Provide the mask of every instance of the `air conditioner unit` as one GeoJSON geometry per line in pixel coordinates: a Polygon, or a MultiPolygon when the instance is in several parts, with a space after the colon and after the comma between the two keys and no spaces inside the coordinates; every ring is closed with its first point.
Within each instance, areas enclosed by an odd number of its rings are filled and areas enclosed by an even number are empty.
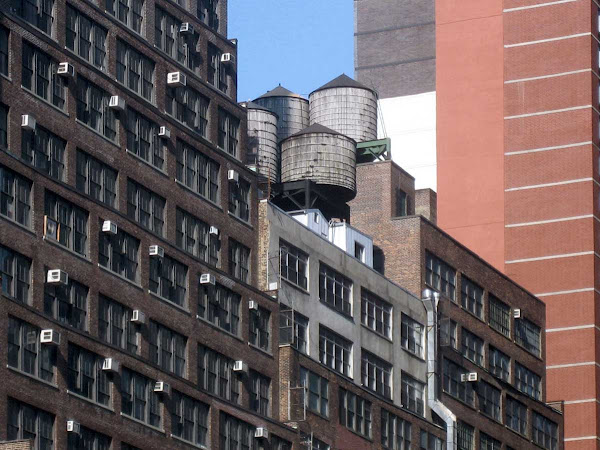
{"type": "Polygon", "coordinates": [[[478,376],[477,372],[470,372],[472,373],[467,373],[461,374],[461,382],[474,382],[478,381],[478,376]]]}
{"type": "Polygon", "coordinates": [[[200,279],[200,284],[207,285],[212,285],[214,286],[216,281],[214,275],[207,273],[203,273],[205,274],[201,274],[200,279]]]}
{"type": "Polygon", "coordinates": [[[192,34],[194,33],[194,29],[192,24],[187,22],[183,23],[182,23],[179,30],[181,34],[192,34]]]}
{"type": "Polygon", "coordinates": [[[166,139],[170,139],[170,134],[171,136],[170,129],[165,126],[161,126],[160,125],[158,134],[160,138],[166,139]]]}
{"type": "Polygon", "coordinates": [[[169,384],[163,381],[156,381],[154,387],[154,392],[158,393],[169,394],[170,392],[170,388],[169,384]]]}
{"type": "Polygon", "coordinates": [[[167,74],[167,85],[170,87],[179,87],[186,86],[186,75],[181,72],[172,72],[167,74]]]}
{"type": "Polygon", "coordinates": [[[259,305],[257,301],[251,300],[249,302],[249,309],[257,311],[259,309],[259,305]]]}
{"type": "Polygon", "coordinates": [[[41,330],[40,337],[40,343],[42,344],[46,344],[59,345],[60,343],[60,335],[57,331],[50,329],[43,329],[45,330],[41,330]]]}
{"type": "Polygon", "coordinates": [[[278,282],[270,282],[268,285],[268,289],[269,291],[273,291],[278,289],[278,282]]]}
{"type": "Polygon", "coordinates": [[[247,372],[248,368],[246,363],[244,361],[240,360],[236,360],[234,363],[233,370],[235,372],[247,372]]]}
{"type": "Polygon", "coordinates": [[[220,232],[218,228],[214,226],[210,226],[209,230],[209,234],[212,235],[218,236],[220,232]]]}
{"type": "Polygon", "coordinates": [[[513,310],[513,318],[516,319],[520,319],[521,317],[521,309],[517,308],[513,310]]]}
{"type": "Polygon", "coordinates": [[[119,363],[116,359],[112,358],[107,358],[103,360],[102,370],[105,371],[111,372],[115,373],[119,373],[119,363]]]}
{"type": "Polygon", "coordinates": [[[227,175],[228,173],[228,179],[229,181],[238,182],[239,180],[239,174],[237,171],[233,170],[228,170],[227,175]]]}
{"type": "Polygon", "coordinates": [[[133,310],[132,312],[132,316],[130,320],[131,322],[139,324],[144,324],[145,322],[145,314],[140,310],[133,310]]]}
{"type": "Polygon", "coordinates": [[[106,233],[115,234],[115,236],[118,232],[118,228],[116,223],[108,220],[104,220],[102,227],[102,231],[106,233]]]}
{"type": "Polygon", "coordinates": [[[164,248],[161,247],[157,245],[151,245],[149,248],[149,256],[152,257],[164,257],[164,248]]]}
{"type": "Polygon", "coordinates": [[[109,102],[109,107],[116,110],[121,111],[125,110],[125,101],[122,97],[118,96],[111,96],[109,102]]]}
{"type": "Polygon", "coordinates": [[[69,281],[68,273],[59,269],[51,269],[53,270],[48,270],[47,275],[47,280],[46,280],[48,284],[54,284],[67,285],[69,281]]]}
{"type": "Polygon", "coordinates": [[[77,422],[73,420],[67,420],[66,423],[66,430],[68,433],[72,433],[79,434],[80,432],[80,424],[77,422]]]}
{"type": "Polygon", "coordinates": [[[31,115],[24,115],[20,116],[22,117],[21,127],[31,131],[35,131],[36,127],[36,119],[31,115]]]}
{"type": "Polygon", "coordinates": [[[236,62],[235,55],[231,53],[225,53],[221,55],[221,63],[229,65],[235,65],[235,60],[236,62]]]}
{"type": "Polygon", "coordinates": [[[255,438],[262,439],[268,439],[269,437],[269,433],[267,428],[263,427],[257,427],[255,431],[255,438]]]}
{"type": "Polygon", "coordinates": [[[75,73],[75,71],[74,66],[67,62],[60,62],[57,69],[57,74],[62,76],[69,77],[74,77],[75,73]]]}

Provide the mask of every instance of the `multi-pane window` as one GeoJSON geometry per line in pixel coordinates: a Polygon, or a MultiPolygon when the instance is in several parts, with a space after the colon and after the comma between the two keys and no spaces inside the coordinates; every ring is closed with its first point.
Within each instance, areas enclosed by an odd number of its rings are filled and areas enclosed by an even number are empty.
{"type": "Polygon", "coordinates": [[[187,85],[183,87],[171,88],[167,88],[166,109],[166,113],[181,123],[187,126],[201,135],[201,136],[206,137],[208,121],[208,115],[209,99],[187,85]]]}
{"type": "Polygon", "coordinates": [[[65,162],[65,154],[66,142],[55,134],[38,125],[37,124],[35,131],[27,130],[22,130],[22,136],[21,157],[24,161],[47,174],[51,177],[64,182],[65,162]]]}
{"type": "Polygon", "coordinates": [[[402,347],[408,350],[421,358],[423,354],[423,344],[424,326],[418,322],[403,313],[401,314],[401,341],[402,347]]]}
{"type": "Polygon", "coordinates": [[[139,331],[136,324],[131,321],[132,317],[132,310],[115,301],[100,294],[99,299],[99,318],[98,323],[100,339],[108,343],[135,354],[138,353],[138,337],[139,331]]]}
{"type": "Polygon", "coordinates": [[[230,213],[244,221],[248,222],[250,218],[250,192],[251,184],[246,180],[241,177],[237,183],[229,182],[229,192],[228,209],[230,213]]]}
{"type": "Polygon", "coordinates": [[[28,228],[31,226],[31,196],[32,182],[13,171],[1,165],[0,166],[0,215],[8,218],[28,228]]]}
{"type": "Polygon", "coordinates": [[[48,382],[54,382],[54,376],[56,361],[56,347],[52,345],[40,344],[40,329],[34,326],[13,317],[9,317],[8,330],[8,342],[7,357],[9,366],[17,369],[48,382]]]}
{"type": "MultiPolygon", "coordinates": [[[[111,271],[133,282],[137,282],[139,277],[139,247],[140,241],[119,228],[116,235],[106,232],[100,231],[99,240],[99,264],[111,271]]],[[[102,222],[99,227],[102,228],[102,222]]]]}
{"type": "Polygon", "coordinates": [[[461,352],[463,356],[478,365],[484,367],[484,341],[480,338],[474,334],[462,327],[461,332],[461,352]]]}
{"type": "Polygon", "coordinates": [[[522,403],[507,395],[506,400],[506,425],[513,430],[523,435],[527,435],[527,407],[522,403]]]}
{"type": "Polygon", "coordinates": [[[182,183],[189,188],[203,197],[215,203],[219,203],[219,188],[220,182],[219,178],[220,166],[217,162],[209,158],[197,150],[181,141],[178,140],[176,154],[176,180],[182,183]]]}
{"type": "Polygon", "coordinates": [[[8,398],[7,431],[7,440],[11,441],[16,440],[31,440],[33,445],[31,448],[37,450],[54,450],[54,416],[51,414],[11,398],[8,398]]]}
{"type": "Polygon", "coordinates": [[[534,443],[547,450],[556,450],[558,447],[558,426],[556,423],[534,411],[533,414],[532,438],[534,443]]]}
{"type": "Polygon", "coordinates": [[[501,391],[483,380],[478,385],[477,391],[479,402],[479,410],[484,414],[498,421],[502,421],[501,414],[501,391]]]}
{"type": "Polygon", "coordinates": [[[141,114],[128,107],[127,112],[126,130],[127,136],[127,150],[160,170],[164,170],[164,147],[158,136],[159,128],[157,124],[151,121],[141,114]]]}
{"type": "Polygon", "coordinates": [[[115,17],[129,28],[138,33],[139,34],[143,34],[143,27],[142,29],[144,1],[142,0],[106,0],[105,8],[107,12],[115,17]]]}
{"type": "Polygon", "coordinates": [[[162,368],[163,370],[171,372],[181,377],[185,377],[186,373],[186,356],[187,338],[184,336],[152,320],[149,323],[149,334],[148,338],[149,344],[149,352],[150,360],[162,368]]]}
{"type": "Polygon", "coordinates": [[[271,450],[292,450],[292,443],[279,437],[275,435],[272,435],[271,440],[271,450]]]}
{"type": "Polygon", "coordinates": [[[523,318],[515,320],[515,342],[523,347],[532,354],[539,357],[541,356],[541,331],[540,327],[526,319],[523,318]]]}
{"type": "Polygon", "coordinates": [[[465,423],[461,421],[458,421],[457,426],[457,450],[475,450],[475,430],[472,426],[465,423]]]}
{"type": "Polygon", "coordinates": [[[0,276],[1,290],[3,295],[13,298],[23,303],[28,303],[30,297],[31,275],[31,260],[28,258],[6,247],[0,245],[0,276]]]}
{"type": "Polygon", "coordinates": [[[442,317],[440,320],[440,346],[444,346],[453,348],[457,350],[457,323],[453,320],[447,317],[442,317]]]}
{"type": "Polygon", "coordinates": [[[26,21],[48,35],[52,35],[52,26],[56,16],[54,0],[12,0],[13,10],[26,21]]]}
{"type": "Polygon", "coordinates": [[[391,378],[392,376],[392,365],[386,362],[380,358],[362,349],[362,355],[361,380],[363,386],[387,398],[392,398],[391,378]]]}
{"type": "Polygon", "coordinates": [[[299,351],[304,354],[308,354],[308,331],[309,319],[287,306],[282,304],[280,310],[279,319],[280,317],[280,323],[279,340],[280,344],[291,344],[299,351]]]}
{"type": "Polygon", "coordinates": [[[201,57],[197,51],[198,33],[181,33],[181,21],[172,16],[161,8],[156,7],[155,12],[155,45],[161,50],[174,60],[187,67],[194,72],[199,75],[200,71],[201,57]]]}
{"type": "Polygon", "coordinates": [[[220,0],[198,0],[197,9],[197,17],[205,24],[216,31],[218,31],[219,25],[218,2],[220,0]]]}
{"type": "Polygon", "coordinates": [[[66,33],[66,47],[101,70],[105,70],[107,30],[91,19],[84,15],[78,10],[67,4],[66,33]]]}
{"type": "Polygon", "coordinates": [[[489,326],[510,338],[510,324],[511,308],[507,305],[491,295],[489,295],[489,326]]]}
{"type": "Polygon", "coordinates": [[[280,276],[284,279],[304,289],[307,289],[308,275],[308,255],[299,249],[284,241],[280,241],[280,276]]]}
{"type": "Polygon", "coordinates": [[[218,147],[226,151],[231,155],[238,158],[238,156],[239,126],[240,122],[238,118],[224,110],[219,109],[218,128],[218,147]]]}
{"type": "Polygon", "coordinates": [[[198,345],[198,387],[222,398],[237,404],[240,400],[241,381],[239,376],[233,370],[234,360],[203,345],[198,345]]]}
{"type": "Polygon", "coordinates": [[[269,415],[270,411],[269,406],[271,379],[255,371],[251,370],[249,374],[250,382],[249,388],[250,402],[250,409],[264,416],[269,415]]]}
{"type": "Polygon", "coordinates": [[[480,431],[480,445],[479,450],[501,450],[502,442],[480,431]]]}
{"type": "Polygon", "coordinates": [[[207,69],[207,81],[216,88],[227,94],[228,90],[228,79],[227,68],[222,62],[222,52],[215,46],[209,43],[207,52],[208,54],[207,60],[208,64],[207,69]]]}
{"type": "Polygon", "coordinates": [[[176,245],[183,250],[212,265],[217,266],[219,262],[219,258],[220,242],[218,234],[211,234],[209,225],[195,216],[177,207],[176,212],[176,245]]]}
{"type": "Polygon", "coordinates": [[[383,448],[394,450],[406,450],[411,448],[411,423],[393,414],[382,408],[381,411],[381,444],[383,448]]]}
{"type": "Polygon", "coordinates": [[[117,180],[118,172],[106,164],[86,153],[78,149],[76,157],[76,189],[111,207],[116,207],[117,191],[117,180]]]}
{"type": "Polygon", "coordinates": [[[198,301],[198,315],[212,323],[218,327],[235,335],[239,334],[240,310],[240,295],[217,283],[214,287],[204,288],[201,285],[198,291],[199,298],[198,301]]]}
{"type": "Polygon", "coordinates": [[[352,316],[352,307],[351,303],[352,297],[352,282],[353,281],[321,262],[319,265],[319,297],[321,301],[344,314],[352,316]]]}
{"type": "Polygon", "coordinates": [[[152,60],[145,56],[123,41],[117,39],[117,48],[116,77],[119,82],[152,103],[154,95],[154,76],[155,64],[152,60]]]}
{"type": "Polygon", "coordinates": [[[155,381],[123,367],[121,377],[122,414],[141,421],[157,428],[161,427],[162,418],[161,411],[161,401],[159,395],[154,391],[155,381]]]}
{"type": "Polygon", "coordinates": [[[0,103],[0,147],[7,148],[8,144],[8,113],[9,109],[5,104],[0,103]]]}
{"type": "Polygon", "coordinates": [[[68,374],[67,381],[68,389],[77,394],[104,405],[108,405],[110,400],[111,390],[110,382],[106,371],[103,371],[103,366],[104,358],[96,354],[74,345],[70,344],[68,351],[68,374]]]}
{"type": "Polygon", "coordinates": [[[334,370],[348,377],[352,377],[352,342],[333,332],[320,325],[319,332],[319,361],[334,370]]]}
{"type": "Polygon", "coordinates": [[[515,361],[515,387],[520,391],[538,400],[541,400],[541,377],[519,363],[515,361]]]}
{"type": "Polygon", "coordinates": [[[250,249],[236,241],[229,239],[229,273],[234,277],[246,283],[249,283],[250,261],[250,249]]]}
{"type": "Polygon", "coordinates": [[[465,369],[460,366],[445,358],[443,360],[443,391],[469,405],[473,405],[474,401],[474,393],[473,384],[468,382],[463,382],[461,379],[461,375],[469,373],[465,369]]]}
{"type": "Polygon", "coordinates": [[[492,346],[489,346],[489,353],[488,357],[489,361],[489,370],[491,374],[509,383],[510,377],[510,357],[504,353],[492,346]]]}
{"type": "Polygon", "coordinates": [[[300,367],[300,383],[305,389],[305,404],[308,409],[321,415],[327,417],[329,413],[329,385],[328,380],[309,370],[302,367],[300,367]]]}
{"type": "Polygon", "coordinates": [[[78,207],[72,203],[46,190],[45,197],[45,227],[44,234],[45,238],[56,242],[83,256],[87,256],[88,252],[88,212],[78,207]]]}
{"type": "Polygon", "coordinates": [[[127,213],[128,217],[137,222],[143,227],[154,232],[163,237],[164,220],[165,221],[164,213],[166,200],[157,194],[128,178],[127,187],[127,213]]]}
{"type": "Polygon", "coordinates": [[[109,107],[110,95],[102,89],[97,86],[80,75],[77,75],[77,90],[76,94],[77,102],[77,120],[83,123],[112,141],[116,141],[117,135],[117,122],[114,110],[109,107]]]}
{"type": "Polygon", "coordinates": [[[8,76],[9,74],[9,65],[8,61],[9,53],[9,48],[8,44],[9,38],[9,31],[4,27],[0,26],[0,74],[8,76]]]}
{"type": "Polygon", "coordinates": [[[420,430],[420,450],[443,450],[443,441],[435,435],[424,430],[420,430]]]}
{"type": "Polygon", "coordinates": [[[220,426],[219,433],[220,449],[235,450],[257,450],[259,445],[258,440],[254,437],[255,431],[255,427],[252,425],[225,413],[221,412],[220,414],[219,421],[220,426]]]}
{"type": "Polygon", "coordinates": [[[171,404],[172,435],[199,446],[206,446],[208,438],[209,406],[192,398],[173,390],[171,404]]]}
{"type": "Polygon", "coordinates": [[[150,261],[149,286],[150,291],[163,298],[183,308],[186,304],[186,298],[188,279],[187,281],[188,267],[169,256],[165,255],[162,257],[152,257],[150,261]]]}
{"type": "MultiPolygon", "coordinates": [[[[68,441],[67,450],[110,450],[111,446],[111,437],[87,428],[81,425],[79,433],[68,433],[68,441]]],[[[123,445],[120,449],[124,449],[123,445]]]]}
{"type": "Polygon", "coordinates": [[[409,198],[406,192],[397,187],[396,192],[396,196],[395,215],[396,217],[407,216],[408,214],[408,204],[409,198]]]}
{"type": "Polygon", "coordinates": [[[359,396],[340,387],[339,390],[339,419],[341,424],[357,433],[370,438],[372,430],[371,403],[359,396]]]}
{"type": "Polygon", "coordinates": [[[61,109],[65,109],[66,99],[66,94],[65,79],[56,73],[58,65],[58,63],[45,53],[23,40],[22,73],[22,86],[33,93],[61,109]]]}
{"type": "Polygon", "coordinates": [[[87,331],[87,325],[88,287],[76,281],[69,277],[68,284],[66,285],[51,284],[47,283],[44,286],[44,313],[58,320],[62,323],[83,331],[87,331]]]}
{"type": "Polygon", "coordinates": [[[430,288],[434,289],[454,301],[456,301],[456,271],[440,259],[427,251],[426,256],[426,265],[425,282],[430,288]]]}
{"type": "Polygon", "coordinates": [[[391,330],[392,305],[370,292],[363,288],[361,291],[361,323],[371,329],[389,338],[392,338],[391,330]]]}
{"type": "Polygon", "coordinates": [[[463,308],[480,318],[483,318],[483,289],[479,286],[464,276],[461,277],[461,304],[463,308]]]}
{"type": "Polygon", "coordinates": [[[268,351],[270,348],[270,318],[271,314],[269,310],[260,307],[256,310],[250,310],[249,327],[249,341],[251,344],[268,351]]]}
{"type": "Polygon", "coordinates": [[[330,450],[330,446],[329,445],[313,436],[311,441],[309,436],[309,438],[308,438],[311,443],[312,447],[312,450],[330,450]]]}
{"type": "Polygon", "coordinates": [[[401,373],[401,401],[404,408],[421,416],[424,416],[424,398],[425,384],[418,381],[404,372],[401,373]]]}

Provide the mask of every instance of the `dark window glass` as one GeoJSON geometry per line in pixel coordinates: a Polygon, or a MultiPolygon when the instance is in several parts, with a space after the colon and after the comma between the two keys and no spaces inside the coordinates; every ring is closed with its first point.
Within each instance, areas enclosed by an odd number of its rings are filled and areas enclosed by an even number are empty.
{"type": "Polygon", "coordinates": [[[558,447],[558,425],[549,419],[533,411],[533,442],[545,449],[550,450],[556,450],[558,447]]]}
{"type": "Polygon", "coordinates": [[[21,158],[26,162],[47,174],[51,177],[64,182],[65,168],[65,162],[66,142],[55,134],[38,125],[37,124],[35,131],[25,130],[22,131],[22,149],[21,158]]]}
{"type": "Polygon", "coordinates": [[[221,62],[223,53],[215,46],[209,43],[208,45],[207,72],[207,81],[212,85],[227,95],[229,86],[228,74],[226,65],[221,62]]]}
{"type": "Polygon", "coordinates": [[[481,380],[478,385],[477,391],[479,400],[479,410],[484,414],[498,421],[502,421],[501,412],[501,391],[488,383],[481,380]]]}
{"type": "Polygon", "coordinates": [[[207,444],[208,432],[209,406],[176,391],[173,391],[172,398],[171,416],[172,422],[172,434],[177,437],[197,445],[205,446],[207,444]]]}
{"type": "Polygon", "coordinates": [[[250,373],[250,408],[254,411],[262,415],[266,416],[270,414],[269,404],[270,400],[270,389],[271,379],[255,371],[251,370],[250,373]]]}
{"type": "Polygon", "coordinates": [[[133,311],[119,303],[100,294],[99,299],[99,335],[100,339],[106,342],[135,354],[138,353],[138,338],[139,330],[137,325],[131,321],[133,311]]]}
{"type": "Polygon", "coordinates": [[[463,308],[480,318],[483,318],[483,289],[479,286],[467,278],[463,276],[461,280],[461,304],[463,308]]]}
{"type": "Polygon", "coordinates": [[[458,421],[457,426],[457,450],[474,450],[475,441],[474,439],[475,431],[473,427],[461,421],[458,421]]]}
{"type": "Polygon", "coordinates": [[[40,343],[40,329],[30,324],[15,318],[9,316],[8,331],[8,339],[7,358],[9,366],[17,369],[48,382],[54,382],[54,375],[56,363],[56,346],[40,343]]]}
{"type": "Polygon", "coordinates": [[[158,365],[163,369],[182,377],[186,377],[186,356],[187,338],[184,336],[154,321],[149,321],[149,336],[150,358],[152,362],[158,365]]]}
{"type": "Polygon", "coordinates": [[[279,338],[279,344],[291,344],[303,354],[308,354],[308,329],[309,319],[285,305],[281,304],[279,316],[280,323],[279,338]]]}
{"type": "Polygon", "coordinates": [[[45,53],[27,42],[23,40],[22,67],[22,86],[57,107],[64,110],[66,103],[66,96],[65,79],[57,74],[58,63],[45,53]]]}
{"type": "Polygon", "coordinates": [[[352,342],[325,328],[320,325],[319,332],[319,361],[334,370],[348,377],[352,377],[352,342]]]}
{"type": "Polygon", "coordinates": [[[402,347],[420,357],[423,357],[423,344],[424,326],[403,313],[401,314],[401,339],[402,347]]]}
{"type": "Polygon", "coordinates": [[[409,211],[408,204],[409,199],[407,193],[398,188],[396,191],[396,205],[395,216],[398,217],[403,216],[407,216],[409,211]]]}
{"type": "Polygon", "coordinates": [[[199,35],[198,33],[182,33],[181,28],[182,22],[169,14],[161,8],[157,7],[155,11],[155,45],[164,52],[171,58],[190,69],[200,76],[202,59],[197,47],[199,35]]]}
{"type": "Polygon", "coordinates": [[[9,76],[9,48],[8,44],[9,38],[9,33],[8,29],[0,26],[0,73],[9,76]]]}
{"type": "Polygon", "coordinates": [[[418,381],[403,371],[401,374],[401,401],[404,408],[420,416],[424,416],[424,398],[425,384],[418,381]]]}
{"type": "MultiPolygon", "coordinates": [[[[480,431],[480,450],[501,450],[502,442],[480,431]]],[[[509,449],[507,446],[507,450],[509,449]]]]}
{"type": "MultiPolygon", "coordinates": [[[[116,235],[106,232],[100,231],[99,237],[99,264],[109,270],[134,282],[137,282],[139,278],[139,240],[124,232],[119,228],[116,235]]],[[[100,230],[102,229],[102,221],[100,224],[100,230]]]]}
{"type": "Polygon", "coordinates": [[[88,293],[89,291],[88,287],[76,281],[69,277],[68,284],[64,285],[44,283],[44,313],[58,320],[63,323],[83,331],[87,330],[88,293]]]}
{"type": "Polygon", "coordinates": [[[250,263],[250,249],[236,241],[229,239],[229,273],[234,277],[246,283],[249,283],[250,263]]]}
{"type": "Polygon", "coordinates": [[[420,450],[443,450],[443,440],[434,435],[423,430],[420,430],[420,450]]]}
{"type": "Polygon", "coordinates": [[[352,316],[352,307],[351,303],[352,297],[352,281],[338,272],[323,263],[319,263],[319,297],[321,301],[346,315],[352,316]]]}
{"type": "Polygon", "coordinates": [[[513,430],[525,436],[527,435],[527,407],[523,404],[516,400],[511,397],[507,396],[506,399],[506,425],[513,430]]]}
{"type": "Polygon", "coordinates": [[[52,25],[56,16],[54,0],[12,0],[13,10],[26,21],[48,35],[52,35],[52,25]]]}
{"type": "Polygon", "coordinates": [[[239,125],[239,119],[226,111],[219,108],[218,138],[218,147],[226,151],[231,155],[238,158],[239,125]]]}
{"type": "Polygon", "coordinates": [[[538,326],[526,319],[517,319],[515,322],[515,342],[537,357],[541,357],[541,330],[538,326]]]}
{"type": "Polygon", "coordinates": [[[220,249],[220,242],[218,230],[210,234],[210,226],[206,223],[184,210],[177,208],[176,213],[176,227],[177,231],[176,240],[176,244],[179,248],[214,266],[218,266],[220,249]]]}
{"type": "Polygon", "coordinates": [[[154,78],[155,62],[145,56],[123,41],[117,39],[117,48],[116,77],[119,82],[149,101],[152,102],[154,98],[154,78]]]}
{"type": "Polygon", "coordinates": [[[110,400],[111,388],[111,383],[106,371],[103,371],[103,366],[104,358],[94,353],[88,351],[77,346],[70,344],[68,356],[68,374],[67,381],[69,390],[77,394],[104,405],[108,405],[110,400]]]}
{"type": "Polygon", "coordinates": [[[0,103],[0,147],[4,148],[8,148],[8,115],[9,109],[5,104],[0,103]]]}
{"type": "Polygon", "coordinates": [[[361,291],[361,323],[365,325],[369,328],[389,338],[392,338],[391,329],[391,325],[392,305],[379,297],[363,288],[361,291]]]}
{"type": "Polygon", "coordinates": [[[187,126],[201,135],[201,136],[206,137],[208,121],[208,115],[209,99],[204,96],[189,86],[183,86],[185,87],[167,88],[166,113],[181,123],[187,126]]]}
{"type": "Polygon", "coordinates": [[[181,141],[177,141],[177,148],[176,159],[177,163],[176,180],[180,182],[195,192],[213,202],[214,203],[219,203],[219,197],[218,193],[220,184],[219,177],[220,165],[197,150],[186,144],[181,141]]]}
{"type": "Polygon", "coordinates": [[[204,23],[216,31],[218,31],[219,25],[219,21],[218,0],[198,0],[197,9],[197,17],[204,23]]]}
{"type": "Polygon", "coordinates": [[[185,265],[166,255],[163,257],[152,257],[150,260],[149,286],[151,291],[162,298],[184,308],[187,302],[187,277],[188,269],[185,265]]]}
{"type": "Polygon", "coordinates": [[[6,247],[0,245],[0,279],[2,291],[4,295],[15,299],[23,303],[29,303],[30,299],[31,273],[31,260],[28,258],[6,247]]]}
{"type": "Polygon", "coordinates": [[[327,418],[329,414],[329,385],[328,380],[309,370],[302,367],[300,367],[300,383],[305,389],[305,402],[306,408],[327,418]]]}
{"type": "Polygon", "coordinates": [[[259,306],[258,310],[250,310],[249,327],[249,342],[254,345],[266,351],[270,350],[270,311],[259,306]]]}
{"type": "Polygon", "coordinates": [[[145,228],[152,231],[161,236],[164,234],[164,215],[166,200],[162,197],[130,179],[128,179],[127,186],[127,213],[128,217],[135,221],[145,228]]]}
{"type": "Polygon", "coordinates": [[[496,348],[489,346],[489,369],[491,374],[507,382],[511,381],[510,380],[510,357],[496,348]]]}
{"type": "Polygon", "coordinates": [[[99,201],[104,203],[113,208],[117,206],[116,202],[117,198],[117,179],[118,175],[117,171],[99,160],[78,149],[76,159],[76,186],[79,191],[84,193],[99,201]]]}
{"type": "Polygon", "coordinates": [[[198,290],[199,297],[198,310],[198,315],[219,327],[235,335],[239,335],[240,309],[240,295],[217,283],[216,286],[212,286],[206,287],[201,284],[198,290]]]}
{"type": "Polygon", "coordinates": [[[7,419],[7,438],[9,441],[16,440],[33,440],[32,450],[52,450],[55,448],[54,443],[54,416],[51,414],[11,398],[8,398],[7,419]]]}
{"type": "Polygon", "coordinates": [[[484,366],[484,341],[480,338],[474,334],[462,327],[461,332],[461,353],[468,359],[478,365],[482,367],[484,366]]]}
{"type": "Polygon", "coordinates": [[[53,241],[83,256],[88,256],[88,212],[51,192],[46,191],[45,196],[45,224],[44,237],[53,241]]]}
{"type": "Polygon", "coordinates": [[[474,392],[473,383],[467,382],[463,382],[461,379],[461,375],[469,373],[465,369],[445,358],[443,360],[443,390],[450,395],[471,406],[474,404],[474,392]]]}
{"type": "Polygon", "coordinates": [[[0,215],[8,218],[26,227],[31,227],[31,196],[32,182],[13,171],[1,165],[0,166],[0,215]]]}
{"type": "Polygon", "coordinates": [[[198,387],[211,393],[237,404],[240,402],[241,378],[233,370],[234,360],[202,345],[198,345],[198,387]]]}
{"type": "Polygon", "coordinates": [[[161,399],[158,394],[154,392],[155,381],[123,367],[121,377],[122,414],[136,419],[155,427],[160,428],[162,423],[161,406],[161,399]]]}
{"type": "Polygon", "coordinates": [[[101,70],[105,70],[107,30],[94,21],[83,14],[78,10],[67,4],[66,31],[66,47],[101,70]]]}
{"type": "Polygon", "coordinates": [[[67,450],[110,450],[111,446],[111,438],[103,434],[87,428],[83,426],[80,426],[80,433],[68,433],[68,445],[67,450]]]}
{"type": "Polygon", "coordinates": [[[229,199],[228,204],[229,212],[235,216],[246,222],[248,222],[250,218],[250,194],[251,184],[246,180],[240,178],[237,183],[231,182],[229,184],[229,199]]]}
{"type": "Polygon", "coordinates": [[[129,28],[138,33],[139,34],[143,34],[142,21],[143,23],[143,14],[144,0],[106,0],[106,4],[105,7],[107,12],[115,17],[129,28]]]}
{"type": "Polygon", "coordinates": [[[357,433],[370,438],[372,430],[371,403],[359,396],[340,387],[339,390],[339,419],[341,424],[357,433]]]}
{"type": "Polygon", "coordinates": [[[425,283],[431,288],[450,298],[452,301],[456,301],[456,271],[444,262],[431,253],[427,252],[426,255],[426,264],[425,283]]]}
{"type": "Polygon", "coordinates": [[[510,323],[511,309],[510,307],[491,295],[489,295],[489,325],[494,329],[506,336],[510,338],[510,323]]]}
{"type": "Polygon", "coordinates": [[[219,435],[220,449],[235,450],[253,450],[261,448],[260,445],[260,440],[254,437],[256,428],[252,425],[225,413],[221,412],[219,419],[220,428],[219,431],[219,435]]]}
{"type": "Polygon", "coordinates": [[[127,150],[160,170],[164,170],[165,166],[164,155],[164,147],[158,136],[159,127],[153,122],[129,107],[127,113],[126,129],[127,135],[127,150]]]}
{"type": "Polygon", "coordinates": [[[77,100],[77,119],[110,140],[117,141],[117,122],[114,110],[109,107],[110,95],[103,90],[80,75],[78,75],[76,96],[77,100]]]}
{"type": "Polygon", "coordinates": [[[411,423],[381,408],[381,444],[383,448],[394,450],[406,450],[411,448],[411,423]]]}
{"type": "Polygon", "coordinates": [[[535,373],[519,363],[515,361],[515,387],[520,391],[538,400],[541,400],[541,385],[542,387],[541,377],[535,373]]]}
{"type": "Polygon", "coordinates": [[[304,289],[308,289],[308,255],[299,249],[284,241],[280,241],[280,274],[282,278],[304,289]]]}
{"type": "Polygon", "coordinates": [[[383,396],[392,399],[392,365],[386,362],[380,358],[362,349],[361,381],[363,386],[383,396]]]}

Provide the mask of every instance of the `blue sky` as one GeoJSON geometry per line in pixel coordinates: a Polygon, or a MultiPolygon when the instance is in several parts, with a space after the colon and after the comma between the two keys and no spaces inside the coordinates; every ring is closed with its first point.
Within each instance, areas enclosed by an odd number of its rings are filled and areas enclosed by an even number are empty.
{"type": "Polygon", "coordinates": [[[354,29],[353,0],[229,0],[229,13],[228,34],[230,38],[238,38],[238,101],[252,100],[281,83],[286,88],[306,96],[314,90],[342,73],[353,76],[353,35],[354,29]]]}

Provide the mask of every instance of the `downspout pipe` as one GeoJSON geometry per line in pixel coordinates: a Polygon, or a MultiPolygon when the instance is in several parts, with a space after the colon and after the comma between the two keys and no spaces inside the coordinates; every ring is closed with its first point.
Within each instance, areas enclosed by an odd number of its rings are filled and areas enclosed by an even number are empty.
{"type": "Polygon", "coordinates": [[[437,338],[438,322],[437,309],[440,297],[438,293],[426,288],[423,292],[422,300],[427,312],[427,397],[429,408],[442,418],[446,424],[446,450],[457,450],[457,419],[450,409],[437,398],[439,377],[437,376],[438,348],[437,338]]]}

